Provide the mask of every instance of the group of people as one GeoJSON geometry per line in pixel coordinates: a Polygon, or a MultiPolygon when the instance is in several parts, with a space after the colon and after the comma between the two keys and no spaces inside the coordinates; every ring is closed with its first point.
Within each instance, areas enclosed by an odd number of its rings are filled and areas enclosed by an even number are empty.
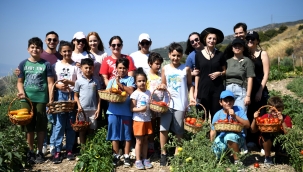
{"type": "MultiPolygon", "coordinates": [[[[184,51],[180,44],[173,42],[168,46],[170,63],[162,67],[163,59],[159,53],[149,51],[152,41],[149,35],[145,33],[140,34],[138,41],[138,51],[128,55],[122,54],[123,42],[120,36],[113,36],[108,43],[112,53],[109,57],[104,51],[104,45],[97,32],[91,32],[86,35],[82,32],[75,33],[71,42],[67,41],[60,41],[57,33],[53,31],[47,33],[45,40],[47,47],[44,51],[42,39],[37,37],[31,38],[28,42],[28,51],[31,56],[20,63],[17,70],[18,78],[17,86],[19,98],[29,97],[33,105],[34,116],[31,122],[24,127],[29,148],[27,155],[29,162],[44,163],[43,145],[47,128],[48,116],[52,115],[53,121],[50,141],[53,163],[61,163],[63,155],[61,155],[64,133],[66,137],[66,159],[74,160],[73,146],[77,140],[75,131],[71,128],[71,123],[75,123],[76,113],[85,112],[86,120],[81,114],[79,117],[80,121],[90,121],[90,130],[83,132],[79,132],[80,143],[85,144],[87,134],[93,134],[97,127],[97,120],[102,118],[103,113],[108,126],[107,140],[112,141],[113,153],[113,162],[116,166],[120,159],[119,148],[120,142],[124,142],[124,166],[128,167],[132,165],[129,154],[134,140],[136,160],[134,165],[138,169],[153,168],[147,156],[148,152],[154,152],[154,133],[159,132],[161,153],[160,166],[167,165],[168,155],[165,148],[169,131],[173,131],[180,142],[184,132],[184,114],[189,104],[200,103],[204,105],[213,123],[228,116],[242,123],[246,129],[241,133],[217,133],[212,126],[210,137],[214,144],[213,149],[217,156],[228,147],[237,152],[242,148],[246,149],[246,142],[257,142],[258,135],[253,133],[257,131],[254,118],[260,114],[254,114],[260,106],[267,104],[268,92],[266,85],[269,73],[269,61],[267,53],[261,49],[258,32],[253,31],[247,32],[247,27],[245,23],[239,23],[234,26],[235,38],[222,54],[215,46],[223,41],[225,35],[217,28],[206,28],[201,33],[193,32],[188,37],[185,53],[187,55],[186,64],[181,63],[184,51]],[[57,101],[67,101],[70,93],[77,104],[75,111],[56,114],[46,114],[46,105],[53,97],[57,101]],[[98,91],[113,88],[126,92],[127,96],[125,103],[108,102],[99,98],[98,91]],[[149,110],[150,99],[158,101],[164,101],[169,104],[169,110],[162,114],[149,110]],[[37,132],[37,154],[34,153],[34,132],[37,132]],[[59,81],[55,85],[56,90],[53,92],[52,88],[55,81],[59,81]],[[170,98],[164,94],[167,90],[170,94],[170,98]],[[56,49],[59,43],[58,52],[56,49]]],[[[265,140],[263,144],[267,163],[272,163],[269,153],[272,143],[265,140]]],[[[279,112],[271,114],[281,116],[283,104],[279,98],[273,98],[272,105],[279,107],[279,112]]],[[[287,124],[282,127],[291,127],[290,117],[280,119],[287,124]]],[[[24,100],[21,107],[30,108],[29,102],[24,100]]],[[[235,164],[239,161],[236,153],[234,154],[235,164]]],[[[267,135],[268,140],[273,139],[267,135]]],[[[177,147],[174,154],[178,153],[177,147]]]]}

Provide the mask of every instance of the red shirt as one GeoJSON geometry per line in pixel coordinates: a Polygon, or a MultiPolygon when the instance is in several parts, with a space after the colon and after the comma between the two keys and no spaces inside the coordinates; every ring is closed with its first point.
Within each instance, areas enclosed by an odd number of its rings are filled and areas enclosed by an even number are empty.
{"type": "MultiPolygon", "coordinates": [[[[283,115],[282,113],[283,118],[285,123],[288,128],[292,128],[292,123],[291,118],[287,115],[283,115]]],[[[270,114],[263,114],[265,115],[261,116],[262,119],[266,118],[270,118],[274,116],[270,114]]]]}
{"type": "MultiPolygon", "coordinates": [[[[116,68],[116,60],[118,60],[111,57],[113,56],[108,56],[103,60],[99,73],[102,75],[107,75],[109,80],[116,76],[117,73],[116,68]]],[[[121,54],[122,58],[127,58],[129,61],[129,67],[128,71],[134,71],[136,69],[134,65],[134,63],[131,57],[126,55],[121,54]]]]}

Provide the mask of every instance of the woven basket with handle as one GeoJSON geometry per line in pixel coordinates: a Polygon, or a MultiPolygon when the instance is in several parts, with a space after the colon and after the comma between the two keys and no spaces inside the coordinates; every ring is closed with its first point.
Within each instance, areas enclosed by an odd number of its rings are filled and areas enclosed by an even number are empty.
{"type": "Polygon", "coordinates": [[[46,105],[48,108],[47,113],[50,114],[54,114],[66,112],[70,112],[73,111],[76,103],[76,101],[72,100],[71,99],[71,90],[69,89],[68,88],[69,96],[67,101],[54,101],[54,97],[55,87],[56,84],[62,80],[58,80],[53,84],[51,98],[51,102],[50,102],[46,105]]]}
{"type": "Polygon", "coordinates": [[[28,98],[24,97],[24,99],[26,99],[29,103],[31,107],[31,109],[29,111],[29,115],[25,115],[25,118],[21,119],[16,118],[15,115],[10,114],[11,108],[12,105],[14,101],[19,100],[19,98],[17,97],[13,99],[8,108],[8,113],[7,113],[10,120],[13,124],[20,125],[26,125],[30,123],[33,117],[33,107],[32,103],[28,98]]]}
{"type": "Polygon", "coordinates": [[[216,122],[214,125],[215,130],[221,132],[234,132],[238,133],[242,131],[243,129],[243,125],[240,123],[236,122],[232,122],[230,117],[230,119],[228,119],[228,113],[226,116],[226,120],[227,118],[228,120],[228,122],[216,122]]]}
{"type": "MultiPolygon", "coordinates": [[[[281,129],[281,122],[280,120],[278,124],[268,123],[269,124],[262,123],[258,123],[260,122],[256,119],[255,118],[256,124],[257,125],[260,132],[272,133],[277,132],[279,132],[281,129]]],[[[257,112],[261,113],[260,112],[262,108],[270,108],[276,111],[277,112],[279,111],[273,106],[267,105],[263,105],[265,106],[260,107],[257,112]]]]}
{"type": "MultiPolygon", "coordinates": [[[[202,126],[196,126],[185,122],[187,121],[184,119],[184,129],[188,131],[189,132],[196,133],[202,130],[202,126]]],[[[202,107],[204,111],[205,117],[206,120],[207,113],[205,108],[202,104],[198,103],[197,104],[197,105],[202,107]]],[[[187,117],[191,117],[188,115],[188,107],[191,106],[197,106],[193,104],[189,104],[186,109],[187,109],[187,111],[185,113],[185,118],[187,117]]],[[[202,120],[203,116],[203,113],[201,113],[201,118],[197,118],[197,120],[201,120],[201,122],[204,122],[203,118],[202,120]]]]}
{"type": "Polygon", "coordinates": [[[79,132],[86,131],[90,126],[90,122],[86,121],[86,115],[84,111],[83,110],[80,112],[78,111],[76,115],[76,120],[74,124],[71,123],[71,125],[73,129],[75,132],[79,132]],[[79,115],[82,114],[83,114],[84,118],[84,121],[79,121],[79,115]]]}
{"type": "Polygon", "coordinates": [[[121,103],[121,102],[125,102],[127,98],[127,95],[123,96],[121,95],[121,91],[117,89],[112,87],[112,86],[114,82],[114,80],[111,84],[111,85],[110,89],[109,89],[98,91],[99,97],[104,100],[106,100],[110,102],[121,103]],[[116,89],[117,90],[117,92],[113,92],[113,90],[115,90],[116,89]]]}
{"type": "Polygon", "coordinates": [[[155,91],[160,89],[155,89],[151,95],[150,97],[149,106],[150,110],[155,111],[153,112],[163,113],[167,112],[169,108],[169,105],[171,97],[169,91],[167,89],[163,90],[160,91],[166,91],[168,95],[168,103],[166,105],[162,105],[155,103],[154,102],[153,98],[153,94],[155,94],[155,91]]]}

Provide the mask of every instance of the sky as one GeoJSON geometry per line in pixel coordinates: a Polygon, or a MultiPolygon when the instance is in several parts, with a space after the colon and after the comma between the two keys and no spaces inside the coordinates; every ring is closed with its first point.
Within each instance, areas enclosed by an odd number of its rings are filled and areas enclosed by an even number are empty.
{"type": "Polygon", "coordinates": [[[86,34],[92,31],[98,32],[106,48],[106,51],[110,56],[109,41],[112,36],[119,35],[123,41],[123,45],[122,54],[128,54],[137,51],[138,36],[142,33],[148,33],[152,40],[152,44],[151,49],[163,47],[168,45],[172,42],[186,41],[190,33],[195,31],[199,33],[207,27],[214,27],[220,29],[225,35],[229,35],[233,34],[233,26],[239,22],[245,22],[248,26],[248,30],[254,28],[273,23],[278,23],[291,21],[295,21],[303,19],[303,0],[256,0],[252,1],[234,0],[153,0],[146,1],[138,0],[117,0],[113,1],[97,0],[67,0],[63,1],[59,0],[53,0],[49,1],[45,0],[0,0],[0,48],[1,52],[0,59],[0,77],[8,74],[23,60],[29,57],[27,50],[27,41],[31,38],[36,36],[44,40],[46,32],[53,31],[58,32],[60,40],[71,41],[74,34],[79,31],[83,31],[86,34]]]}

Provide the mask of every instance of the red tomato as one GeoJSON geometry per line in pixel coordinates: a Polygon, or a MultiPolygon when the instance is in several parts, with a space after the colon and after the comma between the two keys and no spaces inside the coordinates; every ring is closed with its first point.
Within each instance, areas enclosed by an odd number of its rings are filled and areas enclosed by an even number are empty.
{"type": "Polygon", "coordinates": [[[279,119],[278,118],[274,118],[274,123],[277,124],[279,123],[279,119]]]}
{"type": "Polygon", "coordinates": [[[168,105],[164,102],[162,101],[157,103],[161,106],[166,106],[168,105]]]}
{"type": "Polygon", "coordinates": [[[303,150],[301,150],[300,154],[303,155],[303,150]]]}
{"type": "Polygon", "coordinates": [[[195,121],[191,120],[188,122],[192,125],[196,124],[195,123],[195,121]]]}
{"type": "Polygon", "coordinates": [[[274,121],[274,118],[269,118],[269,122],[271,125],[274,121]]]}
{"type": "Polygon", "coordinates": [[[259,121],[263,118],[260,117],[258,117],[257,120],[259,121]]]}
{"type": "Polygon", "coordinates": [[[189,117],[188,117],[186,118],[186,122],[188,122],[192,119],[189,117]]]}
{"type": "Polygon", "coordinates": [[[191,122],[192,120],[195,124],[196,122],[196,118],[191,118],[191,122]]]}
{"type": "Polygon", "coordinates": [[[264,123],[264,119],[261,118],[259,122],[260,123],[264,123]]]}
{"type": "Polygon", "coordinates": [[[259,168],[260,167],[258,162],[256,162],[255,164],[254,162],[254,167],[257,168],[259,168]]]}
{"type": "Polygon", "coordinates": [[[235,121],[232,119],[228,122],[233,123],[235,121]]]}
{"type": "Polygon", "coordinates": [[[229,122],[228,119],[224,119],[223,121],[224,123],[228,123],[229,122]]]}
{"type": "Polygon", "coordinates": [[[200,123],[196,123],[195,126],[197,127],[201,127],[203,125],[200,123]]]}
{"type": "Polygon", "coordinates": [[[223,121],[224,120],[220,119],[219,118],[218,123],[222,123],[223,121]]]}
{"type": "Polygon", "coordinates": [[[264,124],[269,124],[270,123],[268,118],[265,118],[264,120],[264,124]]]}

